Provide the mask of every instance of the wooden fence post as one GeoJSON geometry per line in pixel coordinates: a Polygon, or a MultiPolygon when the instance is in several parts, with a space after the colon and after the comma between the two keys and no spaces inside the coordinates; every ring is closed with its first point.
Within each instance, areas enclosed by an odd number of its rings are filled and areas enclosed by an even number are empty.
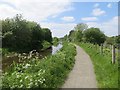
{"type": "Polygon", "coordinates": [[[103,44],[101,44],[100,47],[100,54],[103,54],[103,44]]]}
{"type": "Polygon", "coordinates": [[[112,45],[112,64],[115,64],[115,47],[116,46],[112,45]]]}

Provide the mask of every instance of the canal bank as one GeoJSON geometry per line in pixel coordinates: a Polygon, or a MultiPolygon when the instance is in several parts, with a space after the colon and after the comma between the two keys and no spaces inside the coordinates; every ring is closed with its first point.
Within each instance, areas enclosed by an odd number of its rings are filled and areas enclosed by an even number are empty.
{"type": "Polygon", "coordinates": [[[36,58],[40,59],[44,58],[44,57],[49,55],[53,55],[57,53],[57,51],[59,51],[62,47],[63,46],[62,43],[60,43],[56,46],[52,45],[51,48],[49,48],[43,51],[37,52],[34,50],[29,53],[30,54],[26,53],[18,54],[16,53],[11,55],[5,56],[7,57],[2,57],[2,69],[3,71],[8,68],[10,67],[13,62],[18,63],[20,63],[25,62],[25,61],[30,59],[31,58],[36,58]]]}

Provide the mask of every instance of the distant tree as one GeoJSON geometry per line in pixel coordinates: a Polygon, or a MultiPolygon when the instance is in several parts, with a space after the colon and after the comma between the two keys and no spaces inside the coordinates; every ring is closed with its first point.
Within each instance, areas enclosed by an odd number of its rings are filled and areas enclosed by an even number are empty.
{"type": "Polygon", "coordinates": [[[111,45],[115,44],[115,42],[114,37],[107,37],[106,39],[106,43],[111,45]]]}
{"type": "Polygon", "coordinates": [[[77,24],[74,28],[74,30],[81,30],[82,31],[87,29],[88,28],[87,24],[81,23],[79,24],[77,24]]]}
{"type": "Polygon", "coordinates": [[[116,36],[116,39],[115,40],[117,44],[120,44],[120,35],[116,36]]]}
{"type": "Polygon", "coordinates": [[[115,37],[115,43],[117,48],[120,49],[120,35],[119,35],[115,37]]]}
{"type": "Polygon", "coordinates": [[[94,44],[99,44],[99,45],[103,43],[104,43],[104,42],[106,39],[105,34],[102,32],[101,32],[99,28],[90,28],[86,30],[85,30],[83,34],[84,34],[84,37],[86,41],[94,44]]]}
{"type": "Polygon", "coordinates": [[[83,35],[81,30],[77,30],[76,32],[75,30],[75,35],[76,39],[75,40],[79,42],[83,41],[82,40],[83,35]]]}

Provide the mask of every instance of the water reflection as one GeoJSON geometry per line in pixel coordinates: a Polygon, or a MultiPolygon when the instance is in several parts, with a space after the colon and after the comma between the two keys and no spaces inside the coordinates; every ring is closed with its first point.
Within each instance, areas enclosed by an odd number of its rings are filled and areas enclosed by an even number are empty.
{"type": "Polygon", "coordinates": [[[61,49],[63,45],[60,43],[56,46],[52,46],[52,56],[54,54],[61,49]]]}

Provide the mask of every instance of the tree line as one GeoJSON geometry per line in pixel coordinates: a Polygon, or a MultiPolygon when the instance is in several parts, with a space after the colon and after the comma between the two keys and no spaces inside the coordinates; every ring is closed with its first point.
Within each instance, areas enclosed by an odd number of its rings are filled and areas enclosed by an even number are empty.
{"type": "Polygon", "coordinates": [[[100,45],[104,43],[114,45],[115,45],[117,48],[120,43],[120,35],[111,37],[106,36],[99,28],[93,28],[95,27],[88,28],[88,25],[83,23],[79,23],[81,24],[77,24],[74,28],[74,29],[69,32],[69,35],[65,35],[64,38],[65,39],[68,41],[73,42],[88,42],[93,44],[97,44],[100,45]]]}
{"type": "Polygon", "coordinates": [[[50,43],[51,45],[52,43],[52,34],[50,30],[51,29],[45,28],[41,28],[39,24],[35,22],[31,21],[26,21],[28,20],[23,19],[22,15],[16,15],[15,17],[10,19],[8,18],[4,20],[0,20],[2,21],[2,46],[3,48],[7,48],[12,51],[25,52],[27,52],[35,49],[36,50],[41,50],[43,47],[43,42],[46,41],[50,43]]]}

